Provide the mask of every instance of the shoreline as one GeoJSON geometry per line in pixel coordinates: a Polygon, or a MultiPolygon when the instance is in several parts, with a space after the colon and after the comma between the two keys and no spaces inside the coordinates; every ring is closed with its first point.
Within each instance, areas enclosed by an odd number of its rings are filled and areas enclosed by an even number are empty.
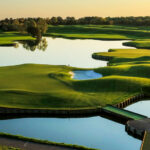
{"type": "MultiPolygon", "coordinates": [[[[44,147],[44,149],[42,150],[45,150],[46,147],[46,150],[50,150],[51,148],[55,150],[55,149],[58,150],[62,149],[63,150],[73,150],[71,149],[78,150],[96,150],[98,149],[90,148],[83,146],[71,144],[60,143],[48,141],[46,140],[41,140],[34,138],[30,138],[18,135],[13,135],[5,133],[0,133],[0,139],[3,138],[3,140],[0,140],[0,144],[2,144],[2,142],[7,146],[11,146],[19,148],[25,148],[25,150],[29,150],[31,146],[32,146],[36,147],[37,149],[37,146],[41,148],[40,150],[44,147]],[[8,145],[11,143],[13,145],[8,145]],[[19,146],[21,147],[18,147],[19,146]]],[[[35,148],[33,149],[36,150],[35,148]]]]}

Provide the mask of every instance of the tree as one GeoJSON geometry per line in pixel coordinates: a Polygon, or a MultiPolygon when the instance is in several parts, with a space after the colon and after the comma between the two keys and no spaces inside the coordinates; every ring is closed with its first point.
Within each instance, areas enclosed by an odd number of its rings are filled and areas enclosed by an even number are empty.
{"type": "Polygon", "coordinates": [[[41,33],[40,29],[38,27],[28,26],[27,28],[27,32],[37,39],[38,40],[40,40],[42,36],[41,33]]]}
{"type": "Polygon", "coordinates": [[[37,39],[38,40],[40,41],[42,37],[43,34],[46,33],[46,32],[48,28],[46,21],[40,18],[37,20],[37,24],[34,20],[32,20],[26,24],[27,27],[26,28],[27,32],[37,39]]]}

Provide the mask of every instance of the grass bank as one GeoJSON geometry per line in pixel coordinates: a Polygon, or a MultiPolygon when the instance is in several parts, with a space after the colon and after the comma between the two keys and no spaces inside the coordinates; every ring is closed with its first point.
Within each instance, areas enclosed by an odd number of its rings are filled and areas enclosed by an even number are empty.
{"type": "Polygon", "coordinates": [[[0,31],[0,46],[14,46],[16,41],[27,40],[31,40],[35,39],[30,36],[26,34],[21,33],[23,34],[16,32],[4,32],[0,31]]]}
{"type": "Polygon", "coordinates": [[[0,146],[0,150],[21,150],[21,149],[10,147],[4,146],[0,146]]]}
{"type": "MultiPolygon", "coordinates": [[[[86,147],[77,145],[70,144],[60,143],[53,142],[45,140],[41,140],[37,139],[24,137],[19,135],[13,135],[4,133],[0,133],[0,136],[5,137],[12,139],[20,140],[28,142],[32,142],[40,144],[43,144],[56,146],[69,148],[73,149],[82,150],[97,150],[95,149],[86,147]]],[[[12,150],[20,150],[18,149],[9,149],[12,150]]]]}
{"type": "Polygon", "coordinates": [[[46,32],[45,36],[50,36],[67,38],[78,39],[94,39],[111,40],[124,40],[143,39],[149,39],[150,35],[149,28],[147,27],[140,27],[126,26],[108,25],[60,25],[58,26],[49,26],[47,33],[46,32]]]}

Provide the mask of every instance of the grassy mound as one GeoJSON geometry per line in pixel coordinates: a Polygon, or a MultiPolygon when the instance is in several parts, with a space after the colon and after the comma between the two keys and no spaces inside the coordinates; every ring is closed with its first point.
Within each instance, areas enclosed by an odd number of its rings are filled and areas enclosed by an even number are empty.
{"type": "MultiPolygon", "coordinates": [[[[72,80],[70,77],[69,71],[77,69],[73,68],[64,66],[38,65],[32,64],[25,64],[27,65],[22,65],[6,67],[0,67],[0,96],[1,94],[0,106],[4,107],[23,108],[31,108],[52,109],[57,108],[55,109],[62,108],[80,108],[91,107],[104,106],[107,104],[116,104],[123,101],[125,99],[135,95],[141,92],[141,87],[145,87],[145,85],[150,84],[149,79],[142,77],[127,77],[122,74],[122,76],[114,73],[110,76],[107,76],[99,79],[89,80],[72,80]]],[[[100,68],[95,70],[98,72],[102,72],[107,75],[107,68],[100,68]]],[[[116,68],[114,68],[112,72],[115,72],[116,68]]]]}

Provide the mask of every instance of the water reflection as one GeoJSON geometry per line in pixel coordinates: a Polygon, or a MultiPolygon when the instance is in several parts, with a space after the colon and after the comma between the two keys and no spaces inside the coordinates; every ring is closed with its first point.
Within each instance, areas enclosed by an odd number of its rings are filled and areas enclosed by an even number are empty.
{"type": "Polygon", "coordinates": [[[124,125],[120,124],[104,118],[97,116],[98,117],[78,118],[24,118],[18,119],[0,120],[0,132],[4,132],[16,135],[20,135],[28,137],[36,138],[44,140],[48,140],[63,143],[76,144],[104,150],[138,150],[140,149],[141,141],[130,136],[125,132],[125,128],[124,125]]]}
{"type": "Polygon", "coordinates": [[[29,43],[29,42],[23,45],[19,43],[18,42],[19,46],[18,48],[10,47],[0,47],[0,66],[6,66],[23,64],[27,63],[40,64],[61,65],[69,65],[73,67],[86,68],[94,68],[107,66],[107,62],[105,61],[96,60],[91,57],[92,54],[98,52],[106,52],[111,48],[128,48],[122,45],[122,43],[128,41],[111,41],[91,40],[71,40],[67,39],[59,38],[54,39],[50,37],[49,37],[45,39],[48,42],[42,41],[40,44],[36,45],[32,44],[34,43],[29,43]],[[42,49],[40,50],[36,50],[37,48],[42,49]],[[41,50],[43,49],[47,49],[45,51],[41,50]],[[29,50],[25,50],[25,47],[27,49],[29,50]]]}
{"type": "Polygon", "coordinates": [[[132,111],[136,113],[139,113],[146,116],[150,117],[150,100],[144,100],[140,101],[128,106],[129,107],[124,108],[127,110],[132,111]]]}
{"type": "Polygon", "coordinates": [[[25,41],[21,42],[23,46],[23,48],[26,48],[24,49],[32,51],[39,50],[45,51],[46,50],[48,46],[48,42],[47,42],[46,38],[44,38],[40,40],[33,40],[25,41]]]}

